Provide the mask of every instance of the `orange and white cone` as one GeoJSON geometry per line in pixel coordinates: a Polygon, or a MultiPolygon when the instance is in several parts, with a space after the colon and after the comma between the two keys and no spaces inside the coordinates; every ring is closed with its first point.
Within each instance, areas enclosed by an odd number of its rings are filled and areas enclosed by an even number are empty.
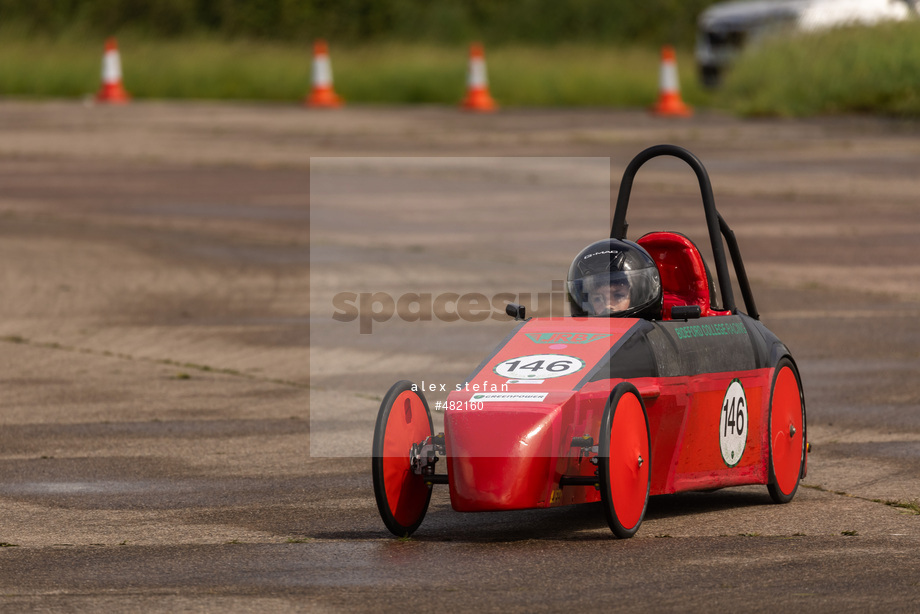
{"type": "Polygon", "coordinates": [[[654,114],[662,116],[674,116],[687,117],[692,115],[692,109],[682,101],[679,89],[679,81],[676,62],[676,55],[672,46],[663,46],[662,51],[662,59],[660,71],[659,90],[659,96],[657,102],[651,110],[654,114]]]}
{"type": "Polygon", "coordinates": [[[101,72],[102,78],[102,85],[96,96],[98,102],[117,104],[128,103],[130,96],[123,86],[121,62],[116,39],[112,37],[106,40],[101,72]]]}
{"type": "Polygon", "coordinates": [[[489,91],[488,81],[483,46],[479,43],[473,43],[470,48],[470,58],[467,83],[467,93],[462,103],[462,107],[466,110],[477,112],[493,112],[498,108],[489,91]]]}
{"type": "Polygon", "coordinates": [[[312,67],[312,89],[305,101],[305,106],[316,108],[336,108],[342,106],[343,100],[334,92],[331,64],[328,52],[328,47],[325,40],[315,40],[312,67]]]}

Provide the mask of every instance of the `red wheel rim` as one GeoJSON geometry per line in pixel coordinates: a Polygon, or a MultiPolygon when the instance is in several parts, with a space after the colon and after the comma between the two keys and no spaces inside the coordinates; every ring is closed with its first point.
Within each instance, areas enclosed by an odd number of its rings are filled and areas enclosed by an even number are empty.
{"type": "Polygon", "coordinates": [[[386,421],[382,453],[382,473],[387,504],[394,519],[404,527],[411,527],[427,509],[429,489],[421,477],[411,471],[410,451],[413,444],[421,442],[432,434],[428,416],[424,404],[418,395],[411,391],[403,391],[393,402],[386,421]]]}
{"type": "Polygon", "coordinates": [[[626,530],[630,530],[640,524],[645,509],[649,484],[649,443],[645,415],[639,400],[634,394],[623,394],[616,407],[611,425],[608,478],[610,485],[611,500],[617,519],[626,530]]]}
{"type": "Polygon", "coordinates": [[[797,381],[791,368],[783,366],[776,378],[771,405],[771,422],[770,426],[772,467],[776,485],[784,495],[789,495],[795,490],[801,471],[804,433],[802,404],[797,381]]]}

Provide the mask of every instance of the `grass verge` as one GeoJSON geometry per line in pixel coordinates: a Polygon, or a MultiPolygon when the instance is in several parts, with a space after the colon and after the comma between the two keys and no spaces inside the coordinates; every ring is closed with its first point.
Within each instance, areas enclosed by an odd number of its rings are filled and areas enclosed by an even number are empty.
{"type": "MultiPolygon", "coordinates": [[[[126,34],[119,39],[125,87],[137,99],[209,99],[301,101],[310,89],[311,45],[201,38],[160,41],[126,34]]],[[[595,44],[548,47],[500,46],[486,50],[491,92],[502,106],[594,106],[639,107],[652,105],[658,93],[659,50],[645,47],[617,48],[595,44]]],[[[330,51],[336,89],[348,102],[395,104],[457,104],[465,93],[468,56],[466,46],[437,46],[420,44],[384,43],[364,46],[331,45],[330,51]]],[[[93,95],[99,86],[103,40],[72,36],[58,39],[29,38],[13,31],[0,31],[0,94],[8,96],[69,98],[93,95]]],[[[692,104],[704,104],[708,95],[695,82],[690,52],[679,53],[683,97],[692,104]]]]}
{"type": "Polygon", "coordinates": [[[895,116],[920,116],[920,52],[915,44],[920,34],[920,20],[869,28],[851,27],[807,35],[775,37],[751,48],[742,56],[728,75],[719,101],[737,114],[750,116],[805,116],[835,114],[871,113],[895,116]]]}

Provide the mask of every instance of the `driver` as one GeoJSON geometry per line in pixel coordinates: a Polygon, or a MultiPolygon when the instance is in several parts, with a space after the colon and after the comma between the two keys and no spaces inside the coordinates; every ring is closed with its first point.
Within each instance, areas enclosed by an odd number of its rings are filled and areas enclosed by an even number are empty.
{"type": "Polygon", "coordinates": [[[567,279],[567,288],[572,316],[636,317],[650,319],[659,319],[661,314],[662,294],[659,272],[652,258],[642,247],[631,241],[615,239],[606,239],[594,243],[583,249],[573,261],[567,279]]]}
{"type": "Polygon", "coordinates": [[[585,290],[588,296],[588,302],[594,315],[610,315],[628,310],[631,303],[629,281],[625,278],[604,279],[594,275],[585,281],[585,290]]]}

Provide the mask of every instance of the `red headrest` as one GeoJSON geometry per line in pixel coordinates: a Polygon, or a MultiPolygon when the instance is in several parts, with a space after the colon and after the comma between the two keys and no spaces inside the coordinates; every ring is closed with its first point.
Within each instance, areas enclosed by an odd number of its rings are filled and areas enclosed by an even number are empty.
{"type": "Polygon", "coordinates": [[[701,308],[701,317],[723,314],[710,309],[710,290],[709,279],[705,263],[698,249],[690,239],[680,233],[672,232],[653,232],[645,235],[637,241],[654,259],[658,267],[661,280],[664,300],[663,319],[669,319],[672,306],[697,305],[701,308]]]}

